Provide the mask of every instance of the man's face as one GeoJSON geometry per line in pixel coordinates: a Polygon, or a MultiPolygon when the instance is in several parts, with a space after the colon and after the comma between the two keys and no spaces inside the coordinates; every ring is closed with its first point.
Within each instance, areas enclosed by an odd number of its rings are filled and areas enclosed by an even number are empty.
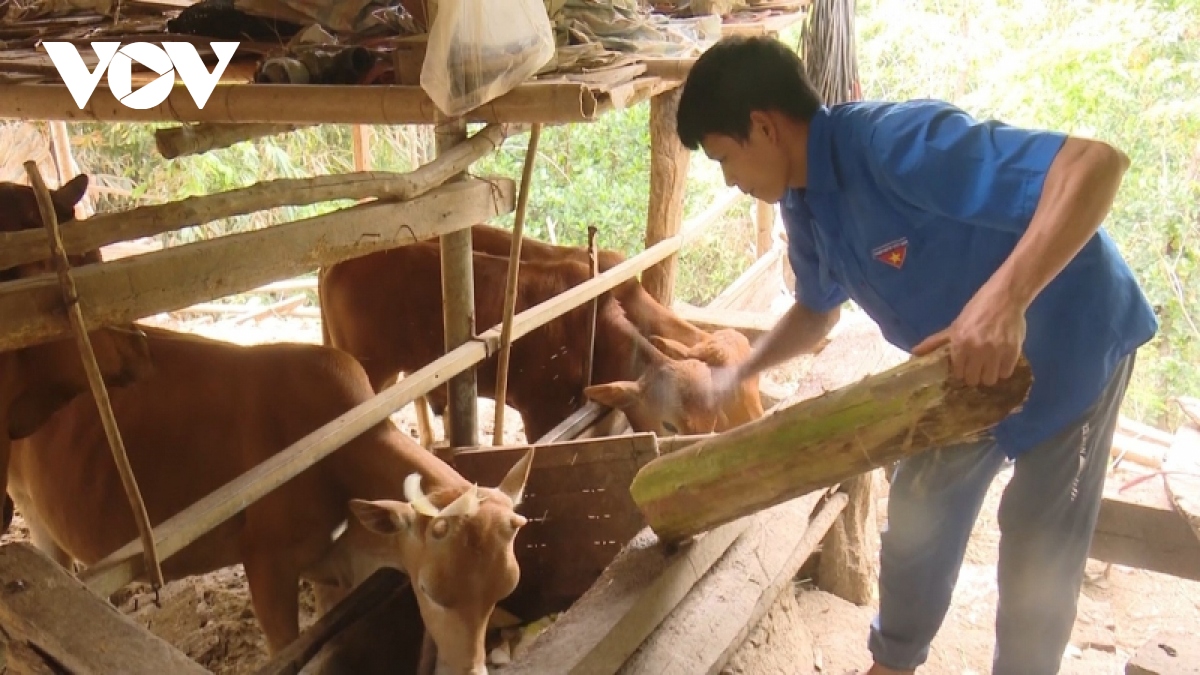
{"type": "Polygon", "coordinates": [[[708,157],[721,165],[727,186],[737,186],[742,192],[765,202],[773,204],[782,200],[788,186],[789,169],[787,156],[777,142],[778,134],[774,133],[771,120],[755,112],[752,116],[749,136],[743,143],[723,134],[708,134],[701,140],[701,145],[708,157]]]}

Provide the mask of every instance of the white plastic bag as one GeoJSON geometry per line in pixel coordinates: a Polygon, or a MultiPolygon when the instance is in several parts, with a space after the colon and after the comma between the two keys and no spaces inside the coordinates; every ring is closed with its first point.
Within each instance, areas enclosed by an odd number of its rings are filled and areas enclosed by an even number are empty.
{"type": "Polygon", "coordinates": [[[554,36],[543,0],[439,0],[436,14],[430,31],[420,79],[421,86],[443,113],[451,117],[459,116],[506,93],[528,79],[553,57],[555,50],[554,36]]]}

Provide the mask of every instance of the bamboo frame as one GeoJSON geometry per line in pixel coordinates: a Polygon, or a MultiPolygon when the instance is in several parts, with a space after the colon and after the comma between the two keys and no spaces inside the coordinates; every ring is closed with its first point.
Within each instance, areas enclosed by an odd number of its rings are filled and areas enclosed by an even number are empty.
{"type": "Polygon", "coordinates": [[[26,161],[24,165],[38,204],[39,211],[50,243],[50,252],[54,260],[63,300],[88,381],[97,406],[102,425],[138,529],[146,567],[150,570],[152,583],[156,589],[161,588],[164,582],[150,522],[137,482],[127,456],[99,365],[96,358],[79,304],[79,296],[70,269],[70,263],[63,247],[58,228],[58,220],[52,197],[34,161],[26,161]]]}
{"type": "MultiPolygon", "coordinates": [[[[83,296],[83,309],[90,328],[131,321],[236,293],[374,251],[385,250],[463,229],[513,209],[515,187],[509,178],[489,181],[472,180],[447,185],[409,202],[378,202],[350,207],[339,211],[262,229],[230,235],[106,263],[82,266],[74,276],[83,296]]],[[[0,324],[7,328],[0,336],[0,349],[15,349],[70,335],[70,326],[61,312],[61,301],[52,275],[42,275],[3,284],[0,288],[0,324]]]]}
{"type": "Polygon", "coordinates": [[[505,406],[512,338],[511,331],[516,302],[520,264],[520,256],[523,239],[525,217],[528,198],[541,130],[541,124],[533,124],[527,148],[517,200],[508,269],[505,299],[502,315],[502,325],[496,378],[493,445],[503,445],[505,406]]]}
{"type": "MultiPolygon", "coordinates": [[[[247,187],[210,195],[190,197],[178,201],[96,216],[87,220],[69,223],[61,229],[67,254],[77,254],[119,242],[163,233],[206,222],[282,206],[303,205],[335,200],[374,198],[404,201],[412,200],[444,184],[450,177],[460,174],[475,161],[499,147],[507,136],[507,129],[501,125],[489,125],[463,143],[410,173],[370,172],[265,181],[247,187]]],[[[45,260],[47,239],[42,231],[0,234],[0,269],[45,260]]]]}
{"type": "MultiPolygon", "coordinates": [[[[444,381],[450,376],[468,369],[497,351],[500,337],[500,324],[413,373],[333,420],[177,514],[155,528],[155,540],[163,558],[169,557],[281,485],[444,381]]],[[[594,278],[522,312],[514,317],[512,333],[515,340],[624,282],[671,254],[723,212],[718,203],[687,224],[679,233],[628,259],[594,278]]],[[[135,539],[79,575],[93,591],[106,597],[142,574],[140,541],[135,539]]]]}

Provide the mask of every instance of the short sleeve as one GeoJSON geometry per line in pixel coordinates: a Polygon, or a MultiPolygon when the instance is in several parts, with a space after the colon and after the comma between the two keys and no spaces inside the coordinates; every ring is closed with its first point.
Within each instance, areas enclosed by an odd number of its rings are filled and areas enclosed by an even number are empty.
{"type": "Polygon", "coordinates": [[[1050,166],[1066,139],[1065,133],[1022,129],[996,121],[979,121],[951,104],[935,101],[913,101],[894,105],[877,118],[868,139],[867,167],[880,186],[902,201],[941,220],[952,220],[1019,234],[1025,231],[1035,211],[1050,166]]]}
{"type": "Polygon", "coordinates": [[[816,313],[828,313],[850,299],[848,294],[833,277],[827,265],[817,254],[810,223],[787,208],[781,209],[788,237],[788,258],[796,280],[795,295],[797,302],[816,313]]]}

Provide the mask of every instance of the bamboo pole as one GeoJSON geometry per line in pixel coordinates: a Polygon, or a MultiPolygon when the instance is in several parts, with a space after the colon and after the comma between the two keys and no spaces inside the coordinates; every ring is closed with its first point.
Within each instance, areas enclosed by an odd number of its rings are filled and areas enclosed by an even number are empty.
{"type": "Polygon", "coordinates": [[[154,133],[157,151],[166,159],[173,159],[184,156],[203,154],[210,151],[229,147],[235,144],[260,138],[288,133],[315,125],[301,124],[282,124],[264,123],[250,124],[217,122],[212,123],[187,124],[176,127],[157,129],[154,133]]]}
{"type": "Polygon", "coordinates": [[[774,414],[655,459],[640,470],[629,488],[634,500],[660,538],[671,543],[820,488],[832,486],[866,472],[932,448],[978,438],[1025,401],[1033,377],[1030,366],[1023,356],[1013,376],[992,387],[971,387],[951,378],[948,346],[933,354],[915,359],[851,385],[799,403],[774,414]]]}
{"type": "MultiPolygon", "coordinates": [[[[596,329],[596,322],[598,311],[598,300],[594,299],[590,302],[589,313],[589,329],[583,369],[583,384],[584,388],[591,386],[594,364],[594,348],[596,329]]],[[[593,278],[598,275],[598,254],[595,239],[598,229],[592,225],[588,226],[588,252],[590,268],[590,276],[593,278]]]]}
{"type": "MultiPolygon", "coordinates": [[[[443,301],[444,341],[445,351],[449,352],[474,338],[475,326],[474,276],[471,229],[463,229],[442,235],[439,245],[443,301]]],[[[478,445],[477,375],[473,368],[451,377],[448,383],[447,434],[450,448],[478,445]]],[[[460,119],[442,121],[435,130],[436,149],[439,155],[448,152],[467,139],[466,120],[460,119]]],[[[448,180],[458,180],[466,177],[464,172],[448,180]]]]}
{"type": "MultiPolygon", "coordinates": [[[[56,84],[0,84],[0,118],[111,122],[253,123],[304,125],[321,124],[364,124],[381,125],[437,123],[438,109],[420,86],[310,85],[275,84],[217,84],[203,110],[197,107],[188,90],[178,83],[163,102],[147,109],[129,108],[116,98],[107,84],[99,84],[82,110],[77,106],[65,85],[56,84]]],[[[655,87],[634,88],[634,95],[613,100],[609,91],[578,82],[526,82],[501,96],[464,114],[465,121],[473,123],[535,122],[561,124],[593,121],[607,108],[632,106],[656,91],[655,87]]],[[[654,84],[658,78],[644,78],[645,83],[654,84]]]]}
{"type": "Polygon", "coordinates": [[[522,181],[519,189],[515,213],[504,306],[502,316],[502,325],[496,379],[493,445],[501,445],[503,440],[505,405],[512,337],[511,336],[513,316],[515,310],[520,264],[520,256],[523,239],[523,231],[528,197],[541,129],[541,124],[533,124],[523,167],[522,181]]]}
{"type": "MultiPolygon", "coordinates": [[[[348,411],[162,523],[155,531],[155,540],[163,558],[169,557],[281,485],[444,381],[449,376],[471,367],[497,351],[501,327],[499,323],[472,340],[453,350],[348,411]]],[[[707,216],[721,211],[713,207],[675,237],[665,240],[597,276],[516,315],[513,322],[512,339],[516,340],[622,283],[679,249],[687,235],[702,231],[707,216]]],[[[93,592],[105,597],[141,575],[141,543],[135,539],[79,575],[93,592]]]]}
{"type": "Polygon", "coordinates": [[[63,298],[84,368],[113,457],[130,505],[143,548],[145,565],[151,572],[151,580],[156,590],[165,585],[153,537],[153,531],[142,497],[127,456],[99,365],[96,358],[79,304],[77,291],[70,270],[70,264],[59,235],[57,214],[49,191],[35,163],[27,160],[24,165],[36,197],[41,217],[47,233],[61,288],[63,298]]]}
{"type": "MultiPolygon", "coordinates": [[[[224,218],[290,205],[303,205],[343,199],[355,200],[373,197],[401,201],[412,200],[445,183],[450,177],[460,174],[476,160],[499,147],[506,137],[507,129],[501,125],[490,125],[432,161],[409,173],[371,172],[265,181],[247,187],[210,195],[191,197],[178,201],[96,216],[87,220],[69,223],[61,229],[68,256],[78,254],[118,242],[150,236],[224,218]]],[[[0,233],[0,269],[45,260],[47,241],[44,231],[0,233]]]]}

